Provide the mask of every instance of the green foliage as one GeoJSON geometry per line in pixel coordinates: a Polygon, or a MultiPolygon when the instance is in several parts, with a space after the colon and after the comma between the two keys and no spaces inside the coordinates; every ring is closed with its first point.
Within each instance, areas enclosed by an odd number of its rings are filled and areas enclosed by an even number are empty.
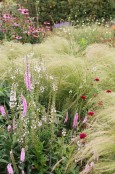
{"type": "Polygon", "coordinates": [[[99,1],[91,0],[81,0],[83,1],[77,0],[79,1],[73,0],[73,5],[71,9],[70,16],[71,20],[76,23],[80,23],[80,22],[82,23],[87,22],[87,23],[92,21],[93,23],[96,20],[109,20],[112,18],[110,17],[115,17],[114,14],[114,12],[113,1],[107,0],[97,0],[99,1]]]}
{"type": "MultiPolygon", "coordinates": [[[[0,63],[1,80],[0,95],[5,98],[1,98],[1,105],[6,105],[5,101],[8,99],[8,110],[5,106],[6,115],[2,117],[2,113],[0,109],[0,164],[1,162],[0,170],[1,174],[7,174],[6,167],[8,163],[11,163],[16,174],[21,173],[23,169],[28,174],[77,174],[82,170],[86,161],[84,160],[83,164],[79,163],[77,164],[73,157],[78,153],[77,158],[84,157],[80,155],[85,153],[82,149],[89,147],[91,147],[86,145],[90,138],[89,132],[92,132],[91,137],[98,134],[106,139],[106,135],[98,132],[101,125],[103,124],[102,130],[106,128],[110,131],[110,125],[114,126],[114,122],[108,122],[107,127],[104,126],[106,122],[105,115],[108,120],[110,113],[106,112],[107,114],[102,113],[100,118],[99,110],[96,113],[97,109],[103,110],[104,107],[113,101],[109,97],[103,99],[99,92],[104,89],[103,96],[110,95],[104,91],[109,88],[114,91],[115,77],[115,67],[114,63],[115,55],[113,48],[100,44],[88,45],[92,43],[97,42],[102,38],[113,36],[110,30],[103,27],[91,26],[93,27],[84,27],[77,29],[72,27],[56,31],[55,35],[47,38],[45,42],[38,45],[25,44],[10,42],[4,42],[4,45],[1,45],[1,57],[3,57],[0,63]],[[27,66],[31,75],[31,91],[28,91],[25,84],[25,72],[27,72],[27,66]],[[22,93],[27,102],[27,111],[25,117],[23,114],[24,107],[22,101],[22,93]],[[75,128],[73,128],[73,118],[76,113],[79,113],[79,118],[75,128]],[[26,155],[24,162],[20,162],[20,154],[23,147],[26,155]],[[87,133],[87,138],[82,140],[79,135],[82,131],[87,133]],[[9,102],[12,98],[17,101],[12,108],[9,102]],[[89,110],[96,112],[95,113],[93,117],[87,115],[89,110]],[[67,111],[69,116],[67,123],[64,122],[67,111]],[[71,158],[72,161],[67,170],[66,165],[71,158]],[[86,124],[83,124],[83,119],[87,116],[87,120],[86,124]],[[94,116],[98,116],[98,120],[101,120],[99,126],[97,120],[94,116]],[[95,77],[99,77],[99,81],[95,81],[95,77]],[[87,97],[84,99],[81,97],[83,96],[87,97]],[[11,128],[7,129],[10,124],[11,128]],[[92,124],[94,120],[96,124],[92,124]],[[28,58],[28,65],[27,62],[27,56],[28,58]],[[15,93],[16,95],[12,97],[15,93]],[[87,125],[88,131],[86,128],[87,125]]],[[[94,143],[92,137],[92,143],[94,148],[98,147],[99,153],[103,147],[110,147],[104,150],[107,156],[108,149],[114,152],[114,147],[108,144],[110,143],[107,138],[107,146],[95,146],[96,139],[94,143]]],[[[114,112],[112,115],[112,120],[114,120],[114,112]]],[[[90,152],[86,148],[88,156],[90,152]]],[[[113,159],[111,155],[107,158],[113,159]]],[[[114,111],[114,105],[112,109],[114,111]]],[[[113,139],[113,133],[111,137],[113,139]]]]}
{"type": "Polygon", "coordinates": [[[71,21],[75,24],[78,23],[91,22],[97,20],[101,20],[103,23],[103,20],[109,20],[113,17],[114,19],[114,8],[115,10],[114,1],[112,0],[97,0],[99,1],[91,0],[76,0],[60,0],[62,1],[56,0],[49,0],[45,1],[39,0],[40,1],[35,0],[34,3],[32,0],[28,0],[27,3],[24,3],[24,1],[19,1],[24,5],[30,9],[32,17],[33,16],[37,16],[40,23],[41,22],[48,21],[52,24],[62,21],[71,21]]]}
{"type": "Polygon", "coordinates": [[[8,106],[9,104],[8,105],[9,101],[9,87],[6,85],[8,85],[6,81],[5,81],[2,83],[1,81],[0,86],[0,105],[4,104],[3,105],[5,104],[6,105],[8,106]]]}

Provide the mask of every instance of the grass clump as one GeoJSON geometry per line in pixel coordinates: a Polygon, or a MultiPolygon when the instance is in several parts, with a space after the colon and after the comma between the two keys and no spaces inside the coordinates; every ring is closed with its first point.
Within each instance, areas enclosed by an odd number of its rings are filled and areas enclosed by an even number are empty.
{"type": "Polygon", "coordinates": [[[0,92],[1,97],[0,100],[0,134],[1,138],[0,149],[1,150],[0,157],[2,166],[0,167],[1,173],[6,173],[6,166],[11,163],[11,165],[16,174],[24,171],[27,174],[47,173],[58,174],[64,173],[68,174],[84,172],[86,164],[93,165],[93,167],[90,172],[95,173],[110,173],[114,172],[114,108],[114,83],[115,85],[114,71],[115,67],[114,62],[115,53],[113,48],[107,45],[99,44],[88,45],[94,42],[89,42],[83,48],[79,43],[79,37],[83,38],[84,28],[78,31],[73,28],[68,28],[56,32],[46,39],[43,43],[34,45],[9,42],[4,42],[4,44],[0,46],[0,53],[2,58],[0,64],[0,83],[1,81],[0,92]],[[23,149],[25,151],[26,157],[23,162],[20,156],[23,149]],[[82,36],[78,36],[80,32],[82,36]]]}

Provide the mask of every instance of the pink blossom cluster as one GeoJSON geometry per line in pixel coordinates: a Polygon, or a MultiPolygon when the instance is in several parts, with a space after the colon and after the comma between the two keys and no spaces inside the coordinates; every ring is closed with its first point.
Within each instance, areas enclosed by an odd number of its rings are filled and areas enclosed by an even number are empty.
{"type": "Polygon", "coordinates": [[[84,170],[84,174],[87,174],[91,172],[91,171],[94,167],[94,162],[92,161],[91,163],[86,165],[84,170]]]}
{"type": "Polygon", "coordinates": [[[8,174],[14,174],[13,168],[12,167],[10,163],[7,165],[7,170],[8,174]]]}
{"type": "Polygon", "coordinates": [[[76,128],[78,119],[79,117],[77,112],[74,117],[73,124],[73,128],[76,128]]]}
{"type": "Polygon", "coordinates": [[[27,106],[28,108],[27,103],[27,102],[24,96],[22,95],[21,94],[22,99],[23,111],[23,117],[26,116],[27,110],[27,106]]]}
{"type": "Polygon", "coordinates": [[[6,114],[4,106],[0,106],[0,111],[2,115],[3,116],[7,115],[6,114]]]}
{"type": "Polygon", "coordinates": [[[25,15],[29,15],[29,10],[25,8],[20,8],[19,7],[18,12],[25,15]]]}
{"type": "Polygon", "coordinates": [[[25,161],[25,149],[23,147],[21,150],[20,161],[23,162],[25,161]]]}

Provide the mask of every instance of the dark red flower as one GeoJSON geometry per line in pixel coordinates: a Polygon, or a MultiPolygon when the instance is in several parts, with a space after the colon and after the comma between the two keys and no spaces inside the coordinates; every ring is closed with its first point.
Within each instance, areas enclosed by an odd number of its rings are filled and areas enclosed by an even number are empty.
{"type": "Polygon", "coordinates": [[[83,139],[87,136],[86,133],[80,133],[79,135],[80,139],[83,139]]]}
{"type": "Polygon", "coordinates": [[[93,96],[96,97],[97,95],[97,93],[94,93],[93,96]]]}
{"type": "Polygon", "coordinates": [[[80,97],[84,100],[87,98],[85,97],[87,96],[83,95],[80,97]]]}
{"type": "Polygon", "coordinates": [[[109,90],[106,90],[106,93],[111,93],[113,91],[109,90]]]}
{"type": "Polygon", "coordinates": [[[99,100],[98,105],[102,106],[104,104],[102,103],[104,102],[100,101],[99,100]]]}
{"type": "Polygon", "coordinates": [[[85,123],[83,123],[82,128],[85,129],[87,128],[87,124],[85,123]]]}
{"type": "Polygon", "coordinates": [[[99,81],[101,80],[97,77],[93,80],[98,81],[99,81]]]}
{"type": "Polygon", "coordinates": [[[93,116],[94,114],[94,112],[93,111],[89,111],[88,114],[89,116],[93,116]]]}

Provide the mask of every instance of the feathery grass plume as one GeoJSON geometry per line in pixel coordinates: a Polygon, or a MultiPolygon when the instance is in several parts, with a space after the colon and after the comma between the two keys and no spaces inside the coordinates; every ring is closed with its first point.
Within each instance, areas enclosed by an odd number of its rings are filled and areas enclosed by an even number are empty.
{"type": "MultiPolygon", "coordinates": [[[[86,132],[88,136],[86,145],[77,152],[73,156],[69,161],[67,165],[69,168],[70,163],[74,160],[76,160],[77,164],[80,161],[90,163],[92,160],[95,163],[93,171],[94,174],[103,173],[113,174],[115,171],[115,156],[114,158],[115,150],[115,125],[114,127],[115,123],[115,93],[108,94],[104,91],[94,100],[97,101],[101,98],[102,102],[103,100],[104,105],[103,109],[99,107],[97,110],[93,120],[90,124],[89,122],[88,129],[87,127],[86,132]]],[[[81,171],[81,174],[84,174],[84,171],[81,171]]]]}

